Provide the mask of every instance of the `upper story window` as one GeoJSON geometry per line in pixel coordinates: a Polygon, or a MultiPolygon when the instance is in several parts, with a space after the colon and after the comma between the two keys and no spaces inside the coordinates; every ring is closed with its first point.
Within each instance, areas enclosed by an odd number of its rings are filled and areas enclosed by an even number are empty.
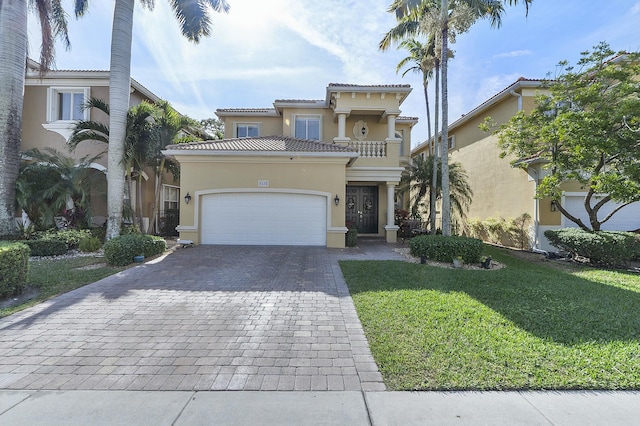
{"type": "Polygon", "coordinates": [[[241,138],[255,137],[259,136],[259,123],[236,123],[236,137],[241,138]]]}
{"type": "Polygon", "coordinates": [[[89,109],[83,109],[83,105],[89,97],[89,88],[70,88],[52,87],[48,89],[47,106],[47,122],[67,121],[89,120],[89,109]]]}
{"type": "Polygon", "coordinates": [[[181,188],[167,185],[163,185],[163,201],[162,205],[165,212],[168,210],[177,210],[179,207],[179,194],[181,188]]]}
{"type": "Polygon", "coordinates": [[[448,148],[449,150],[455,148],[455,135],[453,136],[449,136],[448,139],[448,148]]]}
{"type": "Polygon", "coordinates": [[[320,128],[320,124],[321,120],[320,116],[308,116],[300,115],[295,117],[294,126],[294,134],[296,138],[315,140],[321,140],[320,128]]]}

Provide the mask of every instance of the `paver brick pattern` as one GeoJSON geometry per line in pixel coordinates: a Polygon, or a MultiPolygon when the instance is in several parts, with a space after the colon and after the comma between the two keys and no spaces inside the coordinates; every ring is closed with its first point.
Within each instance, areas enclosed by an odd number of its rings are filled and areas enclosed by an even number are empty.
{"type": "Polygon", "coordinates": [[[366,249],[336,250],[314,247],[203,246],[181,249],[155,262],[135,267],[0,320],[0,389],[213,390],[384,390],[384,384],[373,359],[337,262],[339,258],[397,258],[387,245],[373,243],[366,249]]]}

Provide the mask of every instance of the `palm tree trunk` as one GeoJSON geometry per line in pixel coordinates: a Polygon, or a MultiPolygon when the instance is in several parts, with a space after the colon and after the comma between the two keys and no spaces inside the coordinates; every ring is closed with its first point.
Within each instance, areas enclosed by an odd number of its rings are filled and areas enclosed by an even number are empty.
{"type": "Polygon", "coordinates": [[[27,1],[0,1],[0,154],[0,236],[15,234],[15,190],[19,167],[19,158],[26,60],[27,54],[27,1]]]}
{"type": "Polygon", "coordinates": [[[154,199],[153,212],[152,217],[154,220],[154,230],[156,234],[160,232],[159,225],[159,209],[160,195],[162,188],[162,179],[164,168],[165,162],[165,158],[162,158],[158,167],[156,170],[156,177],[154,199]]]}
{"type": "Polygon", "coordinates": [[[432,161],[433,161],[430,198],[430,214],[429,218],[430,222],[430,231],[434,236],[436,233],[436,209],[438,177],[438,158],[437,154],[438,140],[438,128],[439,120],[438,122],[440,101],[440,62],[436,57],[436,61],[434,69],[435,77],[435,95],[434,134],[435,132],[432,153],[432,161]]]}
{"type": "Polygon", "coordinates": [[[108,213],[106,239],[110,239],[119,235],[121,229],[125,175],[124,154],[127,113],[129,106],[130,84],[130,70],[134,0],[116,0],[115,5],[112,34],[109,97],[110,109],[110,130],[108,156],[108,196],[107,205],[108,213]]]}
{"type": "Polygon", "coordinates": [[[444,236],[451,236],[451,207],[449,185],[448,142],[448,82],[447,78],[448,64],[448,4],[447,0],[442,0],[441,9],[443,19],[442,26],[442,63],[441,67],[442,103],[442,116],[441,149],[440,153],[441,157],[442,181],[441,187],[442,193],[442,232],[444,236]]]}

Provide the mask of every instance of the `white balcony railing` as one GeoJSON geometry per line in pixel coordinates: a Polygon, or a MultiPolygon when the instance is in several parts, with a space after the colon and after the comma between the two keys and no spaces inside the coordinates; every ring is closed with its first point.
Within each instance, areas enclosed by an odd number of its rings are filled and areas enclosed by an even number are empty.
{"type": "Polygon", "coordinates": [[[387,156],[386,151],[386,141],[360,141],[356,140],[349,142],[349,146],[355,149],[359,154],[361,158],[384,158],[387,156]]]}

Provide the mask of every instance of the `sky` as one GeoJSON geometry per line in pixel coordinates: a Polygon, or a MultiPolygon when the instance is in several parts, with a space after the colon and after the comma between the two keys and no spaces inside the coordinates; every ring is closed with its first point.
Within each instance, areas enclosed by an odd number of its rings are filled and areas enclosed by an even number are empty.
{"type": "MultiPolygon", "coordinates": [[[[196,119],[215,117],[217,108],[249,108],[272,107],[275,99],[325,99],[327,84],[332,83],[373,84],[410,84],[414,90],[401,106],[402,115],[420,118],[412,133],[413,147],[425,140],[427,135],[425,104],[420,74],[396,72],[396,66],[408,54],[394,48],[384,52],[379,51],[378,44],[386,32],[395,25],[395,15],[385,12],[392,0],[227,0],[231,8],[228,14],[212,13],[212,34],[196,45],[183,38],[166,0],[156,0],[152,12],[135,2],[131,76],[158,96],[169,101],[178,111],[196,119]]],[[[454,121],[520,78],[544,78],[556,71],[556,64],[563,59],[575,64],[582,52],[605,40],[616,51],[640,51],[640,0],[533,0],[527,17],[523,5],[507,7],[500,29],[492,28],[487,20],[479,21],[452,46],[456,57],[449,61],[449,122],[454,121]]],[[[93,0],[86,16],[78,20],[69,16],[71,47],[68,51],[59,43],[56,49],[56,69],[109,70],[110,42],[114,0],[93,0]]],[[[29,29],[30,57],[38,59],[39,39],[35,17],[30,15],[29,29]]],[[[64,9],[73,12],[72,0],[63,0],[64,9]]]]}

